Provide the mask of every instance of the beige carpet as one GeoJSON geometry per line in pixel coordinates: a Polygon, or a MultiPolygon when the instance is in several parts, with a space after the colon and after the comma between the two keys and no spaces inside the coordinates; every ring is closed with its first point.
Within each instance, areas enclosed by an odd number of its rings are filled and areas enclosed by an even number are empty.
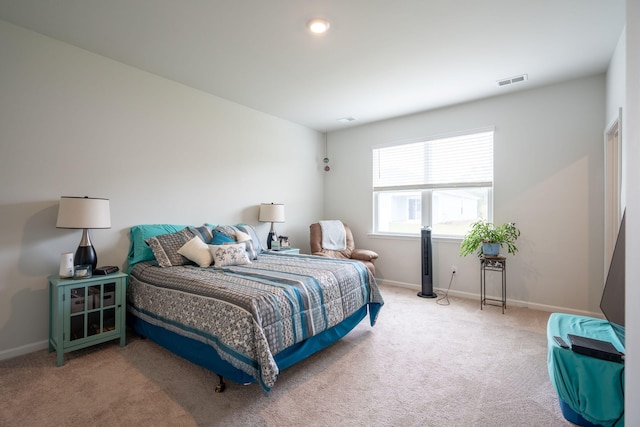
{"type": "Polygon", "coordinates": [[[225,393],[214,393],[217,376],[173,355],[149,341],[130,334],[127,346],[122,349],[115,341],[65,355],[65,366],[55,367],[55,356],[45,350],[0,362],[0,426],[196,426],[479,426],[569,426],[560,413],[556,395],[549,381],[547,372],[545,328],[549,313],[510,306],[503,316],[498,307],[488,307],[481,311],[477,300],[450,298],[451,305],[438,305],[434,299],[419,299],[414,291],[383,286],[382,291],[386,301],[376,326],[371,328],[366,320],[341,341],[297,365],[282,372],[272,392],[266,396],[257,384],[246,386],[228,383],[225,393]]]}

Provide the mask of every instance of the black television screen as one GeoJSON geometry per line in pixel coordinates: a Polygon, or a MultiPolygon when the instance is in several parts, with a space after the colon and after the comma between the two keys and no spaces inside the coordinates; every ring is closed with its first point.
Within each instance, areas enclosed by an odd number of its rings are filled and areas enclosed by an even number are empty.
{"type": "Polygon", "coordinates": [[[605,284],[600,304],[600,308],[623,345],[625,345],[624,331],[625,323],[625,222],[626,210],[623,214],[621,223],[605,284]]]}

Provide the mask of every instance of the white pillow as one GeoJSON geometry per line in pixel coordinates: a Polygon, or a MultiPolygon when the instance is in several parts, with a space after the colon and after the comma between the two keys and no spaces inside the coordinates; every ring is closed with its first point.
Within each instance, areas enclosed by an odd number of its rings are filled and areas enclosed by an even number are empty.
{"type": "Polygon", "coordinates": [[[238,265],[251,264],[246,251],[246,245],[243,243],[236,243],[238,244],[215,245],[208,245],[211,254],[214,260],[214,266],[219,267],[238,265]]]}
{"type": "Polygon", "coordinates": [[[238,244],[244,244],[247,252],[247,255],[250,260],[254,260],[257,259],[257,253],[254,248],[253,246],[252,239],[250,239],[245,241],[239,242],[224,242],[223,245],[238,244]]]}
{"type": "Polygon", "coordinates": [[[208,246],[200,237],[194,237],[182,246],[177,252],[202,267],[209,267],[213,261],[213,258],[208,246]]]}
{"type": "Polygon", "coordinates": [[[240,243],[244,243],[246,245],[246,249],[249,259],[253,260],[257,259],[257,253],[254,248],[252,241],[252,237],[248,234],[237,229],[236,234],[236,241],[240,243]]]}
{"type": "Polygon", "coordinates": [[[251,236],[248,234],[238,230],[236,232],[236,241],[239,242],[243,242],[249,240],[251,240],[251,236]]]}

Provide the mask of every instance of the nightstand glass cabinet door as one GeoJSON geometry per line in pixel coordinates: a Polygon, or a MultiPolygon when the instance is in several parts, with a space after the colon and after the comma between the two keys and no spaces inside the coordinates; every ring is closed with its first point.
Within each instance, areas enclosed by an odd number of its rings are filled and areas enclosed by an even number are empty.
{"type": "Polygon", "coordinates": [[[64,324],[64,332],[65,344],[76,341],[80,342],[84,339],[92,336],[111,332],[117,336],[116,330],[120,330],[119,320],[116,315],[116,307],[115,302],[119,292],[116,289],[116,282],[106,282],[89,286],[71,287],[65,293],[63,299],[70,299],[70,312],[67,317],[66,313],[63,318],[69,322],[64,324]]]}

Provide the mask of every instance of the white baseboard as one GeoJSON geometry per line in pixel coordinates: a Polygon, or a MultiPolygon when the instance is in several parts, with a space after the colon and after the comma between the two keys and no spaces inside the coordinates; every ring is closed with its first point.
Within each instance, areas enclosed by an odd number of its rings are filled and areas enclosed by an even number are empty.
{"type": "MultiPolygon", "coordinates": [[[[536,310],[548,312],[558,312],[585,316],[599,318],[605,318],[601,313],[595,313],[582,310],[578,310],[562,307],[535,303],[519,300],[507,299],[507,305],[529,308],[536,310]]],[[[390,286],[404,288],[414,290],[417,292],[421,291],[421,286],[409,283],[387,280],[381,279],[377,279],[377,284],[384,286],[390,286]]],[[[449,295],[467,299],[475,299],[479,301],[479,294],[453,290],[449,290],[449,295]]],[[[434,288],[434,291],[438,291],[443,296],[447,289],[440,288],[434,288]]]]}
{"type": "MultiPolygon", "coordinates": [[[[526,301],[507,299],[507,305],[530,308],[541,311],[552,312],[559,312],[599,318],[603,318],[602,313],[593,313],[585,311],[566,308],[542,304],[532,303],[526,301]]],[[[48,341],[44,340],[38,342],[11,349],[0,351],[0,360],[4,360],[48,348],[48,341]]],[[[419,293],[421,286],[409,283],[381,279],[377,279],[378,284],[382,286],[390,286],[404,288],[414,290],[419,293]]],[[[479,300],[479,294],[472,293],[453,290],[449,290],[449,295],[462,298],[479,300]]],[[[445,289],[437,288],[433,290],[440,292],[440,295],[444,295],[445,289]]]]}
{"type": "Polygon", "coordinates": [[[48,340],[43,340],[35,343],[29,344],[14,348],[6,350],[0,351],[0,360],[4,360],[13,358],[19,356],[23,355],[48,348],[48,340]]]}

